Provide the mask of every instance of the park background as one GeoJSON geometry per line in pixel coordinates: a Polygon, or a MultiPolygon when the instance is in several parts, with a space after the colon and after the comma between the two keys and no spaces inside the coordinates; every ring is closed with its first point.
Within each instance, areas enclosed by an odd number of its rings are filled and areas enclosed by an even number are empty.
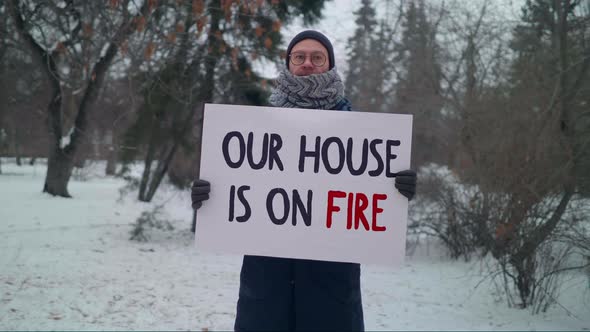
{"type": "Polygon", "coordinates": [[[362,281],[366,329],[590,330],[590,0],[478,0],[474,1],[396,0],[331,1],[287,0],[119,0],[97,1],[1,0],[0,5],[0,238],[0,330],[233,329],[241,257],[210,255],[194,250],[194,214],[190,207],[189,185],[198,174],[203,103],[265,105],[275,77],[284,65],[286,43],[301,29],[316,28],[330,37],[335,46],[337,67],[345,81],[346,94],[359,111],[413,114],[412,167],[419,172],[417,196],[410,204],[406,263],[400,268],[363,266],[362,281]]]}

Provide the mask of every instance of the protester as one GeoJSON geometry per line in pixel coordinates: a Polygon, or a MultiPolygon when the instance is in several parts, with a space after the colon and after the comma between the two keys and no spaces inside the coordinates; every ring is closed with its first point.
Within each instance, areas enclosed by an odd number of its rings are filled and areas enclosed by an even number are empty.
{"type": "MultiPolygon", "coordinates": [[[[257,256],[244,256],[240,279],[240,286],[234,330],[364,330],[364,325],[360,283],[360,264],[257,256]]],[[[353,111],[352,106],[344,95],[344,86],[335,66],[335,58],[332,44],[326,36],[316,31],[308,30],[295,35],[287,49],[286,68],[280,72],[269,101],[272,106],[279,107],[353,111]]],[[[409,201],[415,195],[416,173],[410,169],[396,174],[395,186],[409,201]]],[[[210,186],[209,182],[199,179],[194,182],[192,189],[192,207],[197,210],[209,196],[210,186]]]]}

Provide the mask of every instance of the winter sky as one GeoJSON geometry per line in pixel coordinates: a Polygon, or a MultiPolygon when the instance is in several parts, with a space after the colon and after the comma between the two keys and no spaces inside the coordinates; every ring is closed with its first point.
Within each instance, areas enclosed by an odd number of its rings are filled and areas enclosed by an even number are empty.
{"type": "MultiPolygon", "coordinates": [[[[283,33],[285,43],[284,48],[286,48],[288,43],[297,33],[306,29],[314,29],[323,33],[331,40],[334,47],[336,63],[337,67],[341,73],[345,72],[347,68],[346,60],[348,39],[353,35],[356,27],[354,13],[361,5],[361,0],[334,0],[326,2],[323,12],[323,18],[317,23],[310,26],[304,26],[301,20],[297,20],[284,28],[283,33]]],[[[518,20],[521,12],[520,8],[524,4],[525,0],[468,0],[424,0],[427,4],[450,6],[455,6],[468,7],[476,13],[483,3],[487,1],[490,10],[495,12],[496,16],[506,21],[514,21],[518,20]]],[[[264,77],[273,78],[277,76],[279,70],[283,68],[283,63],[279,64],[279,68],[269,63],[260,65],[260,70],[264,77]]],[[[385,15],[387,7],[386,0],[375,0],[374,5],[378,16],[385,15]]],[[[392,6],[398,7],[399,2],[397,1],[392,1],[392,6]]],[[[409,0],[398,0],[404,2],[409,0]]]]}

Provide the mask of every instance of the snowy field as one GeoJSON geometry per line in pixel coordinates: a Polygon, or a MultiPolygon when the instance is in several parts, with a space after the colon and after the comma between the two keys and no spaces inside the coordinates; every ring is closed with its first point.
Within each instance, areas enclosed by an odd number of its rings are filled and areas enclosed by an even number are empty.
{"type": "MultiPolygon", "coordinates": [[[[165,204],[164,215],[176,229],[169,231],[151,231],[149,243],[128,241],[131,225],[142,211],[151,210],[152,205],[136,202],[132,193],[120,201],[119,189],[125,185],[123,180],[100,176],[105,166],[100,164],[92,171],[86,170],[70,182],[69,189],[74,199],[55,198],[41,193],[45,172],[45,165],[18,167],[3,160],[0,179],[0,330],[229,330],[233,328],[238,288],[241,257],[208,255],[196,252],[189,226],[191,215],[188,193],[165,188],[157,196],[156,203],[165,204]]],[[[489,280],[484,280],[486,270],[483,262],[464,263],[449,260],[432,244],[424,244],[398,269],[364,265],[362,273],[363,302],[366,330],[590,330],[590,286],[587,277],[580,273],[569,276],[562,286],[562,295],[559,299],[560,306],[553,306],[548,313],[533,316],[529,311],[508,308],[489,280]]]]}

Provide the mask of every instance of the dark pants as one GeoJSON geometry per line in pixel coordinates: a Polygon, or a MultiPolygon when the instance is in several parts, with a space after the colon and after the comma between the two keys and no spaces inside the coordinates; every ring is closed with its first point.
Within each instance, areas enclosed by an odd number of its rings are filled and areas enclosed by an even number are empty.
{"type": "Polygon", "coordinates": [[[360,264],[265,257],[259,256],[245,256],[240,277],[240,287],[235,326],[236,330],[364,330],[364,326],[360,285],[360,264]]]}

